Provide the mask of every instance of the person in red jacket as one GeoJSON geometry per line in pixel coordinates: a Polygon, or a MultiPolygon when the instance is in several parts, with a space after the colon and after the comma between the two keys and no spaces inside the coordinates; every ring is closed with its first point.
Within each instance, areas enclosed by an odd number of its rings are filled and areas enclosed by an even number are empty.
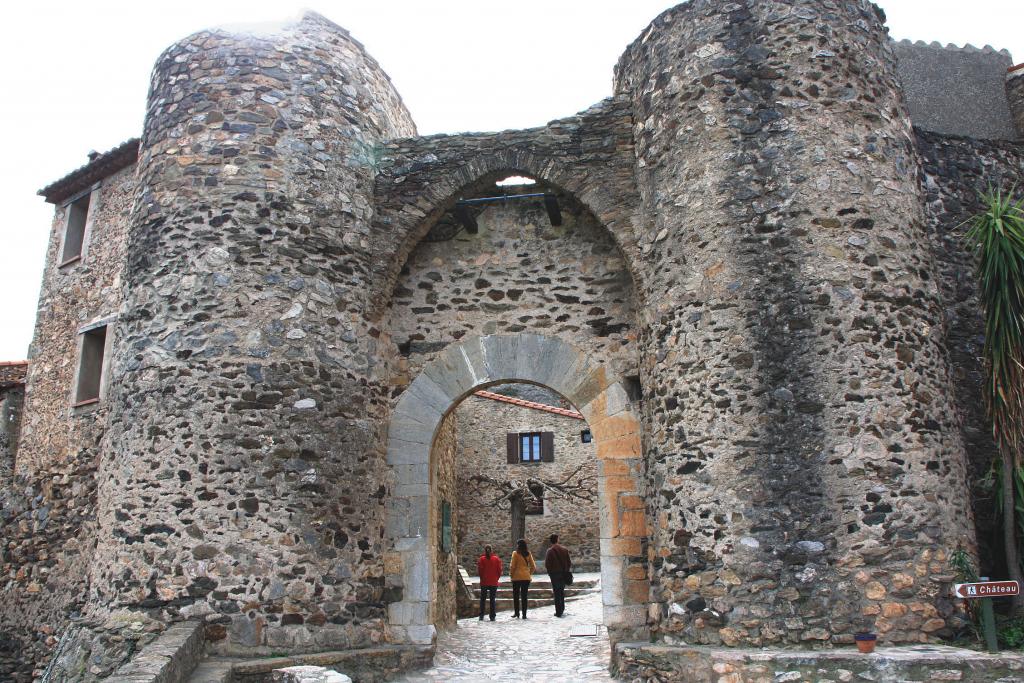
{"type": "Polygon", "coordinates": [[[485,545],[484,553],[478,560],[478,571],[480,586],[480,601],[479,620],[484,620],[485,600],[489,595],[490,603],[490,620],[494,621],[496,617],[495,610],[496,593],[502,570],[502,559],[493,553],[491,545],[485,545]]]}

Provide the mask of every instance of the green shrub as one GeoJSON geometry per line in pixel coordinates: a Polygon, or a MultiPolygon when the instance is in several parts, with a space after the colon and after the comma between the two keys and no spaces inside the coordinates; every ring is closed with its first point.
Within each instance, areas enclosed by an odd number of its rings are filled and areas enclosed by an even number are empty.
{"type": "Polygon", "coordinates": [[[1024,618],[1015,618],[1013,619],[1008,619],[999,624],[997,633],[1000,644],[1005,647],[1012,649],[1024,649],[1024,618]]]}

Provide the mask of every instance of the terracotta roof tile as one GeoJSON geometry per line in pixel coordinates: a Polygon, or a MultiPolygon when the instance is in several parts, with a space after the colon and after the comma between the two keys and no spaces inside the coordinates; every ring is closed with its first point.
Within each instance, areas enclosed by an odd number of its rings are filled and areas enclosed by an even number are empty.
{"type": "Polygon", "coordinates": [[[572,418],[582,420],[586,419],[582,414],[574,410],[569,410],[527,400],[515,398],[483,390],[476,391],[474,395],[479,397],[512,404],[531,409],[538,410],[572,418]]]}
{"type": "Polygon", "coordinates": [[[92,157],[88,163],[41,189],[37,194],[44,197],[47,202],[58,204],[71,197],[80,191],[130,165],[136,163],[138,155],[139,139],[133,138],[106,152],[92,157]]]}
{"type": "Polygon", "coordinates": [[[27,360],[21,361],[0,361],[0,389],[7,389],[15,386],[24,385],[29,364],[27,360]]]}

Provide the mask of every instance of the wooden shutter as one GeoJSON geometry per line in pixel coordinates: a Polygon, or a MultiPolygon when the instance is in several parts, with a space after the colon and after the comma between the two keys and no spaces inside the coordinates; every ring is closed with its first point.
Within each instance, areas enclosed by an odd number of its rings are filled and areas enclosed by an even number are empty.
{"type": "Polygon", "coordinates": [[[520,462],[519,444],[520,440],[520,435],[517,433],[507,433],[506,441],[507,451],[507,464],[515,464],[520,462]]]}
{"type": "Polygon", "coordinates": [[[554,434],[551,432],[541,432],[541,437],[540,441],[541,447],[541,462],[554,462],[554,434]]]}

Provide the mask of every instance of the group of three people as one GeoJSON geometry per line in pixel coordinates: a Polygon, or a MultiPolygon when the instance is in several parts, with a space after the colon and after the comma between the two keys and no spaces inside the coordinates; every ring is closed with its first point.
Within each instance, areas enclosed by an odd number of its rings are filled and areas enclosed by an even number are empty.
{"type": "MultiPolygon", "coordinates": [[[[509,570],[513,591],[514,618],[527,618],[528,592],[533,575],[537,570],[537,564],[524,539],[518,539],[516,550],[512,553],[509,570]]],[[[549,537],[550,545],[545,554],[544,564],[545,570],[549,577],[554,596],[556,617],[563,617],[565,608],[565,586],[572,581],[571,571],[572,563],[568,550],[558,543],[558,535],[554,534],[549,537]]],[[[501,558],[494,554],[490,545],[485,545],[484,553],[478,560],[478,571],[480,586],[480,599],[479,620],[483,620],[485,615],[485,604],[489,598],[489,616],[491,621],[496,620],[495,605],[497,588],[501,577],[503,565],[501,558]]]]}

